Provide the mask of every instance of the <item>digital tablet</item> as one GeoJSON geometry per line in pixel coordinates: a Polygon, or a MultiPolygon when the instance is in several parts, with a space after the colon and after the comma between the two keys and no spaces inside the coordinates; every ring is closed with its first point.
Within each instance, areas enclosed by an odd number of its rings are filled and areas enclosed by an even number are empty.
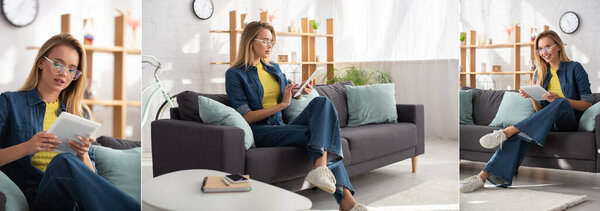
{"type": "Polygon", "coordinates": [[[542,96],[549,93],[545,90],[545,89],[538,85],[535,85],[531,86],[527,86],[521,87],[521,89],[536,100],[540,101],[545,99],[542,96]]]}
{"type": "Polygon", "coordinates": [[[315,79],[317,75],[321,74],[321,71],[322,73],[324,69],[321,66],[320,68],[316,68],[318,69],[309,77],[309,79],[304,82],[300,88],[295,94],[293,97],[297,97],[300,96],[303,90],[308,84],[311,81],[315,79]]]}
{"type": "Polygon", "coordinates": [[[68,141],[71,140],[81,143],[77,137],[78,136],[84,137],[88,137],[92,135],[100,128],[101,124],[88,120],[66,112],[62,112],[60,115],[47,132],[56,135],[61,142],[58,146],[58,148],[54,151],[58,153],[65,153],[65,152],[77,155],[77,153],[69,146],[68,141]]]}

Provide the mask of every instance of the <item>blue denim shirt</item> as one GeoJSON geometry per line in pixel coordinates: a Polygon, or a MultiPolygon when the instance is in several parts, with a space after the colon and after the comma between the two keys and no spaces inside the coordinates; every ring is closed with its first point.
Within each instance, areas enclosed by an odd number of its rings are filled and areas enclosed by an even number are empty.
{"type": "MultiPolygon", "coordinates": [[[[583,67],[579,62],[572,61],[570,62],[561,62],[557,74],[560,84],[562,92],[566,98],[574,100],[581,100],[593,103],[592,98],[592,92],[591,92],[589,79],[587,73],[583,67]]],[[[545,78],[542,87],[547,90],[547,87],[550,81],[552,76],[550,72],[548,71],[545,78]]],[[[583,113],[582,111],[575,110],[576,117],[580,117],[583,113]]],[[[544,107],[550,103],[544,100],[540,102],[544,107]]],[[[548,70],[551,68],[548,66],[548,70]]]]}
{"type": "MultiPolygon", "coordinates": [[[[10,92],[1,93],[0,98],[0,148],[7,148],[27,141],[37,133],[43,131],[43,121],[45,113],[45,104],[40,97],[36,89],[28,91],[10,92]]],[[[0,170],[6,174],[26,195],[36,190],[39,183],[44,173],[31,165],[32,154],[20,159],[4,165],[0,167],[0,170]]],[[[95,157],[91,149],[88,153],[93,164],[95,165],[95,157]]],[[[59,114],[67,109],[62,101],[59,110],[59,114]]]]}
{"type": "MultiPolygon", "coordinates": [[[[249,65],[247,66],[233,67],[228,69],[226,73],[226,92],[233,108],[243,116],[250,111],[253,111],[263,109],[262,102],[264,91],[255,66],[249,65]]],[[[263,64],[263,66],[267,72],[277,77],[277,79],[280,85],[280,96],[277,101],[279,104],[282,100],[285,87],[290,83],[280,69],[278,64],[274,63],[270,63],[270,65],[263,64]]],[[[264,120],[253,124],[280,125],[284,124],[281,111],[276,113],[264,120]]]]}

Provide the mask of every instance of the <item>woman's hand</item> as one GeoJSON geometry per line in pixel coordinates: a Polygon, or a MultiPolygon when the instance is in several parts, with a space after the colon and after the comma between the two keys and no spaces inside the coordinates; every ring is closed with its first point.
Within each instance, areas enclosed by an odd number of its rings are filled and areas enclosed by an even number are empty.
{"type": "Polygon", "coordinates": [[[523,90],[521,89],[519,89],[519,94],[520,92],[521,97],[526,98],[532,98],[530,95],[523,90]]]}
{"type": "Polygon", "coordinates": [[[549,102],[552,102],[557,99],[561,97],[557,94],[549,91],[548,94],[544,94],[542,97],[549,102]]]}
{"type": "Polygon", "coordinates": [[[310,94],[313,90],[313,86],[312,86],[314,82],[315,81],[310,81],[312,82],[309,82],[303,91],[303,94],[310,94]]]}
{"type": "Polygon", "coordinates": [[[89,150],[92,142],[95,142],[95,139],[92,137],[91,136],[86,139],[86,138],[78,136],[79,141],[81,141],[81,143],[71,140],[69,140],[69,146],[77,153],[77,157],[81,159],[87,156],[89,156],[88,153],[89,150]]]}
{"type": "Polygon", "coordinates": [[[281,104],[286,108],[290,105],[292,96],[292,90],[297,84],[295,83],[290,84],[286,85],[283,95],[283,98],[281,104]]]}
{"type": "Polygon", "coordinates": [[[58,148],[58,144],[62,143],[61,142],[56,135],[55,135],[51,133],[47,133],[46,131],[42,131],[35,134],[31,139],[26,142],[25,142],[27,154],[33,154],[38,152],[47,151],[53,151],[58,148]]]}

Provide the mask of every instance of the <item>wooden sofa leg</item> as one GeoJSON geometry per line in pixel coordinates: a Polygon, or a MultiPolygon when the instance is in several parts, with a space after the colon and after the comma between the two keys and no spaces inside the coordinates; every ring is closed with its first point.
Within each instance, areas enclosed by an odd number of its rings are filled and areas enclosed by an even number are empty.
{"type": "Polygon", "coordinates": [[[412,173],[415,173],[417,169],[417,164],[418,156],[413,157],[411,158],[412,164],[412,173]]]}

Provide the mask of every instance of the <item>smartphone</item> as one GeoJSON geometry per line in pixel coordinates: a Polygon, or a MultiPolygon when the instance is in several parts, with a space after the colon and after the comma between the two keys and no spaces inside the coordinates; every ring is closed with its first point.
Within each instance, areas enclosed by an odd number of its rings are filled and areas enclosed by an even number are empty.
{"type": "Polygon", "coordinates": [[[240,183],[247,182],[248,180],[248,179],[244,177],[240,174],[233,174],[229,175],[226,175],[223,179],[230,183],[240,183]]]}

